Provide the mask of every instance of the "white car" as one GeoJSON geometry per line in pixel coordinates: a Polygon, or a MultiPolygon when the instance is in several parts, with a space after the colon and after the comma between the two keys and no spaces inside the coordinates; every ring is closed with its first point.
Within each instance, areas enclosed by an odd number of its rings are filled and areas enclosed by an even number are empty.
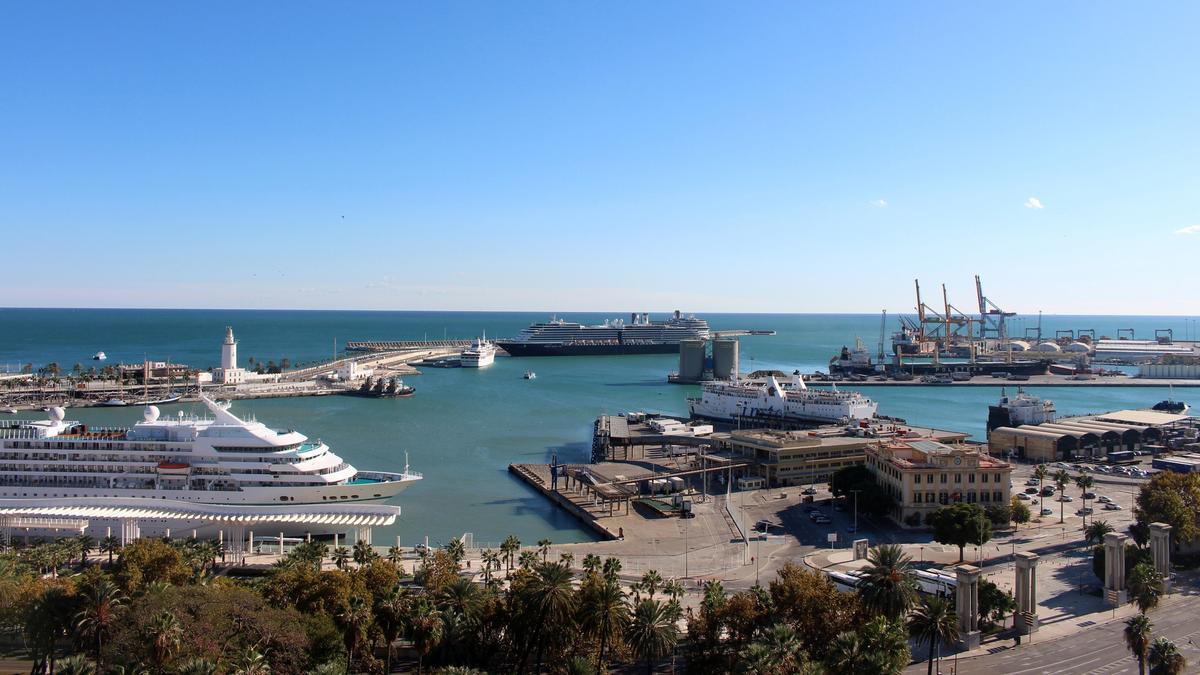
{"type": "Polygon", "coordinates": [[[1107,502],[1103,508],[1106,510],[1114,511],[1118,510],[1122,510],[1122,507],[1116,503],[1107,502]]]}
{"type": "Polygon", "coordinates": [[[1107,496],[1102,495],[1097,497],[1097,501],[1101,503],[1111,503],[1111,499],[1107,496]]]}
{"type": "Polygon", "coordinates": [[[1016,495],[1018,499],[1024,501],[1031,501],[1032,497],[1028,494],[1024,493],[1020,493],[1016,495]]]}

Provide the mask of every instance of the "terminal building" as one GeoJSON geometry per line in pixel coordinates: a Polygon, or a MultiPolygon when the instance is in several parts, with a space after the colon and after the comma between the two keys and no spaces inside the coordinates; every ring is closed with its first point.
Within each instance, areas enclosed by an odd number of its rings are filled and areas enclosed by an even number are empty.
{"type": "Polygon", "coordinates": [[[866,447],[866,467],[874,476],[877,484],[885,488],[896,500],[895,521],[910,527],[922,526],[927,515],[943,506],[958,503],[978,504],[983,507],[998,504],[1007,504],[1011,498],[1010,479],[1013,465],[991,456],[977,445],[950,445],[932,440],[913,440],[903,439],[866,447]]]}
{"type": "Polygon", "coordinates": [[[989,417],[988,450],[993,456],[1039,462],[1086,459],[1103,461],[1113,452],[1141,450],[1162,443],[1164,428],[1187,418],[1187,415],[1149,410],[1123,410],[1094,415],[1066,418],[1050,417],[1023,423],[1024,419],[1014,413],[1011,423],[1001,426],[993,426],[997,406],[993,406],[993,412],[989,417]]]}

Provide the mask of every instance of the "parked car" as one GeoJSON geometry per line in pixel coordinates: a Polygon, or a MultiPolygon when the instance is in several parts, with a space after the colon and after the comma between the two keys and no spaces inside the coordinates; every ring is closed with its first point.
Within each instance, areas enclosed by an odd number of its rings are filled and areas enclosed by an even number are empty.
{"type": "Polygon", "coordinates": [[[1053,514],[1053,509],[1047,507],[1042,509],[1041,514],[1041,515],[1046,516],[1054,515],[1053,514]]]}
{"type": "Polygon", "coordinates": [[[1103,496],[1100,496],[1096,497],[1097,501],[1101,503],[1111,503],[1111,499],[1110,497],[1101,495],[1103,496]]]}
{"type": "Polygon", "coordinates": [[[1083,507],[1085,508],[1078,509],[1076,513],[1081,516],[1092,515],[1095,511],[1090,507],[1083,507]]]}
{"type": "Polygon", "coordinates": [[[1037,487],[1028,487],[1024,492],[1025,494],[1030,495],[1036,495],[1039,491],[1037,487]]]}
{"type": "Polygon", "coordinates": [[[1025,482],[1025,485],[1030,486],[1037,486],[1041,483],[1035,478],[1031,478],[1025,482]]]}
{"type": "Polygon", "coordinates": [[[1072,496],[1064,494],[1059,497],[1056,501],[1065,502],[1072,502],[1074,501],[1072,496]]]}
{"type": "Polygon", "coordinates": [[[1024,493],[1019,493],[1017,496],[1018,499],[1022,501],[1032,501],[1032,497],[1028,494],[1024,493]]]}
{"type": "Polygon", "coordinates": [[[1092,500],[1097,498],[1097,495],[1093,492],[1086,492],[1082,495],[1084,499],[1092,500]]]}
{"type": "Polygon", "coordinates": [[[810,487],[802,491],[802,494],[807,495],[815,495],[817,492],[816,488],[810,487]]]}
{"type": "Polygon", "coordinates": [[[1046,486],[1041,490],[1041,495],[1047,497],[1054,495],[1056,490],[1054,486],[1046,486]]]}
{"type": "Polygon", "coordinates": [[[1110,503],[1105,503],[1104,508],[1106,510],[1114,511],[1118,510],[1122,510],[1122,508],[1119,504],[1108,502],[1110,503]]]}

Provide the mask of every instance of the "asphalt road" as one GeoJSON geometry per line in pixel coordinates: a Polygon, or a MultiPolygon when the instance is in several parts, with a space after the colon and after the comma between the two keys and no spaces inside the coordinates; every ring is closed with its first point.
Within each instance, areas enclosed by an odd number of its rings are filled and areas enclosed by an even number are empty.
{"type": "MultiPolygon", "coordinates": [[[[1138,673],[1137,663],[1125,647],[1123,635],[1124,621],[1115,621],[1089,628],[1077,634],[1039,643],[1037,633],[1033,637],[1033,643],[1012,648],[1012,641],[1004,640],[998,645],[996,653],[958,661],[957,675],[1002,673],[1006,675],[1077,674],[1097,674],[1138,673]]],[[[1154,637],[1165,637],[1173,641],[1188,660],[1188,672],[1200,672],[1200,649],[1192,640],[1200,642],[1200,625],[1196,618],[1196,599],[1190,597],[1150,612],[1154,637]]],[[[954,657],[942,658],[941,673],[953,673],[954,657]]],[[[926,664],[922,663],[910,667],[909,672],[925,672],[926,664]]]]}

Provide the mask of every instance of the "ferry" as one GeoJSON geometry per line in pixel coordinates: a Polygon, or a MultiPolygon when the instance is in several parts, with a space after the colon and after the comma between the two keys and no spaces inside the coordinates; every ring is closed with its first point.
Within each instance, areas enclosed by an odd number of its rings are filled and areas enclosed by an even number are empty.
{"type": "Polygon", "coordinates": [[[1023,425],[1039,425],[1045,423],[1053,423],[1056,418],[1056,409],[1052,401],[1028,394],[1018,387],[1016,395],[1010,397],[1002,387],[1001,396],[997,404],[989,407],[987,426],[988,432],[1001,427],[1019,427],[1023,425]]]}
{"type": "Polygon", "coordinates": [[[711,335],[707,321],[690,315],[685,316],[677,309],[671,318],[665,321],[652,321],[647,313],[632,313],[628,324],[621,319],[605,321],[602,325],[585,325],[553,317],[549,322],[535,323],[524,329],[514,339],[497,341],[497,345],[512,356],[609,355],[677,353],[681,340],[708,339],[711,335]]]}
{"type": "Polygon", "coordinates": [[[765,382],[746,380],[735,382],[712,382],[702,385],[702,396],[688,399],[691,416],[730,422],[745,417],[769,417],[806,422],[829,423],[846,423],[874,418],[879,404],[857,392],[837,390],[836,385],[829,389],[809,389],[797,370],[788,386],[781,385],[774,374],[768,375],[765,382]]]}
{"type": "Polygon", "coordinates": [[[0,498],[140,497],[215,504],[321,504],[389,499],[422,478],[407,467],[400,473],[360,471],[342,459],[320,440],[314,441],[294,430],[275,430],[253,419],[243,420],[207,397],[200,397],[212,417],[187,416],[181,411],[173,418],[162,418],[157,406],[146,406],[142,420],[128,428],[97,428],[66,420],[63,407],[50,407],[46,421],[13,420],[0,423],[0,498]]]}
{"type": "Polygon", "coordinates": [[[460,354],[460,366],[470,368],[486,368],[494,363],[496,351],[496,346],[486,340],[486,333],[483,338],[479,338],[473,341],[471,345],[460,354]]]}

